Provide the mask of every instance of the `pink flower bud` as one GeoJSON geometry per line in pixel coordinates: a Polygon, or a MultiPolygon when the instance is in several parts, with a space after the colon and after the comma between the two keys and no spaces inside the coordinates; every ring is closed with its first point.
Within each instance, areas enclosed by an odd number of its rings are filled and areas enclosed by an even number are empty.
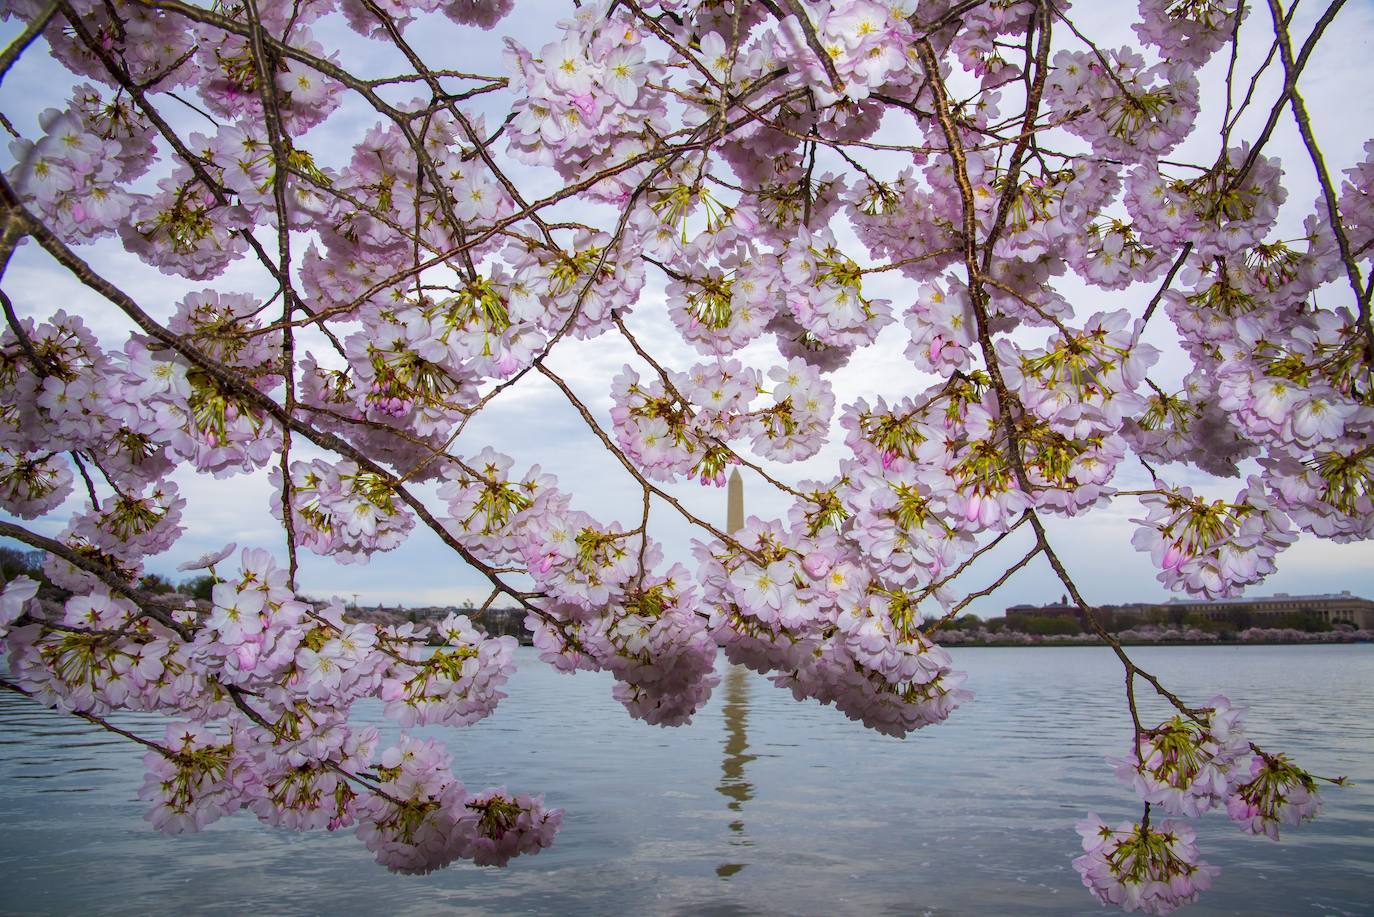
{"type": "Polygon", "coordinates": [[[595,100],[591,93],[578,93],[571,97],[572,104],[585,116],[590,117],[595,109],[595,100]]]}
{"type": "Polygon", "coordinates": [[[235,659],[237,667],[240,671],[248,671],[255,667],[261,653],[261,645],[254,642],[246,642],[235,648],[235,659]]]}
{"type": "Polygon", "coordinates": [[[830,570],[832,565],[829,557],[822,552],[813,552],[803,557],[802,566],[808,575],[815,579],[819,579],[825,576],[830,570]]]}

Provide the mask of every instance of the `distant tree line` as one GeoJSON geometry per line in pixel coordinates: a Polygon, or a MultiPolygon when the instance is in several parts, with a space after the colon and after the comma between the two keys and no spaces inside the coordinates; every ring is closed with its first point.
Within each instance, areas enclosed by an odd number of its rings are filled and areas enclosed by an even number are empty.
{"type": "MultiPolygon", "coordinates": [[[[37,550],[20,550],[10,547],[0,546],[0,579],[7,582],[20,575],[25,575],[40,583],[39,597],[53,601],[64,601],[71,595],[69,591],[53,584],[43,570],[44,552],[37,550]]],[[[156,594],[179,593],[194,599],[210,601],[215,579],[207,574],[187,578],[176,584],[160,574],[147,573],[137,582],[140,589],[156,594]]]]}
{"type": "MultiPolygon", "coordinates": [[[[1150,625],[1180,629],[1193,628],[1227,639],[1248,628],[1255,627],[1295,630],[1308,633],[1328,632],[1340,628],[1343,623],[1324,620],[1316,611],[1299,611],[1276,615],[1256,615],[1244,608],[1229,609],[1222,618],[1214,619],[1182,607],[1163,606],[1138,614],[1120,614],[1107,609],[1098,610],[1099,619],[1110,633],[1116,633],[1144,625],[1150,625]]],[[[1039,636],[1073,635],[1087,632],[1080,619],[1072,615],[1052,616],[1019,616],[1014,622],[1002,617],[983,620],[974,615],[963,615],[946,626],[946,630],[975,631],[980,628],[994,634],[1004,630],[1039,636]]]]}

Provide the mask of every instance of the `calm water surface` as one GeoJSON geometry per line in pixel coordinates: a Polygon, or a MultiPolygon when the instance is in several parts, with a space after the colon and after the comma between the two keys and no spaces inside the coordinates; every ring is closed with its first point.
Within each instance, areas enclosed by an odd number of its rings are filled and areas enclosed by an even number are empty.
{"type": "MultiPolygon", "coordinates": [[[[799,704],[751,672],[729,669],[707,708],[689,726],[670,731],[629,721],[600,675],[558,676],[522,647],[507,699],[492,718],[470,729],[420,731],[445,738],[455,757],[455,771],[473,789],[493,785],[538,792],[568,811],[556,846],[498,871],[463,864],[423,877],[391,876],[351,834],[297,833],[262,826],[247,812],[219,821],[197,836],[159,836],[143,820],[141,753],[128,742],[5,693],[0,702],[0,914],[429,914],[437,911],[512,914],[1103,914],[1069,865],[1079,849],[1073,823],[1091,808],[1113,822],[1137,815],[1139,808],[1102,759],[1123,749],[1130,733],[1121,701],[1121,668],[1107,650],[1095,648],[973,648],[954,651],[979,697],[947,722],[900,741],[868,733],[830,708],[799,704]]],[[[1183,696],[1202,701],[1219,691],[1250,705],[1249,731],[1257,741],[1291,753],[1314,773],[1351,776],[1354,787],[1324,789],[1324,815],[1277,843],[1244,836],[1216,813],[1195,822],[1206,857],[1224,872],[1191,914],[1374,915],[1374,646],[1137,648],[1132,654],[1183,696]]],[[[117,723],[160,736],[157,717],[125,715],[117,723]]],[[[357,711],[394,736],[375,705],[357,711]]]]}

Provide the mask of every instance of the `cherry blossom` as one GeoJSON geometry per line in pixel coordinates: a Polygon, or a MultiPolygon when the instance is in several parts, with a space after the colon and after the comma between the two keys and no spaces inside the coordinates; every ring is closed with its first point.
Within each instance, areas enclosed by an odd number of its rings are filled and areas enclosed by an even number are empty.
{"type": "Polygon", "coordinates": [[[1123,824],[1111,829],[1095,815],[1091,814],[1077,825],[1085,854],[1074,860],[1073,866],[1081,875],[1084,884],[1102,903],[1116,905],[1128,912],[1140,911],[1151,914],[1166,914],[1197,899],[1198,895],[1209,888],[1219,869],[1199,859],[1193,831],[1185,825],[1166,821],[1156,828],[1143,824],[1123,824]]]}

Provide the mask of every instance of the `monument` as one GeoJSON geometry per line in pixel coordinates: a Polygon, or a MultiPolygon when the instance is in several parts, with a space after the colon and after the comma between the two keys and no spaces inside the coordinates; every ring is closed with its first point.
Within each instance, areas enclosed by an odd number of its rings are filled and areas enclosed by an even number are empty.
{"type": "Polygon", "coordinates": [[[727,494],[727,532],[733,534],[744,527],[743,481],[736,467],[731,473],[728,481],[727,494]]]}

